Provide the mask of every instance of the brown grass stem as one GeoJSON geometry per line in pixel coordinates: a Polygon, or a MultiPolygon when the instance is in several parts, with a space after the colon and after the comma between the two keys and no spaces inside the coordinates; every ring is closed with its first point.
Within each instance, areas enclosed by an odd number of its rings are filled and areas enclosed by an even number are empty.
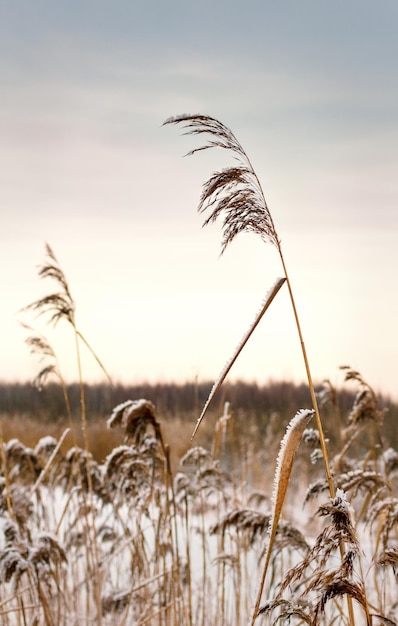
{"type": "Polygon", "coordinates": [[[67,428],[63,433],[54,449],[45,466],[42,470],[38,478],[32,488],[30,494],[30,498],[35,493],[40,485],[44,479],[54,460],[58,453],[63,443],[70,431],[70,428],[67,428]]]}
{"type": "Polygon", "coordinates": [[[2,419],[0,414],[0,456],[1,464],[3,468],[5,485],[5,491],[7,511],[11,519],[15,518],[11,502],[10,491],[10,484],[8,467],[7,458],[5,453],[3,431],[3,424],[2,419]]]}
{"type": "Polygon", "coordinates": [[[313,382],[308,358],[295,301],[290,281],[281,248],[279,250],[280,257],[285,275],[296,326],[299,337],[302,354],[306,372],[312,404],[315,414],[316,423],[319,433],[321,450],[324,462],[330,496],[331,498],[335,498],[335,488],[330,469],[330,466],[324,433],[314,386],[313,382]]]}

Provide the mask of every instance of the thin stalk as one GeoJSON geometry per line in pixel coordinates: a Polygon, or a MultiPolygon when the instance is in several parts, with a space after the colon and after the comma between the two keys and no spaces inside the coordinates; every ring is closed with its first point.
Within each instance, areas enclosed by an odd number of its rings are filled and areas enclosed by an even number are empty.
{"type": "Polygon", "coordinates": [[[186,548],[187,568],[186,579],[188,598],[188,610],[189,626],[192,626],[193,623],[192,618],[193,613],[192,610],[192,592],[191,569],[190,539],[189,524],[189,518],[188,499],[186,494],[184,500],[184,518],[186,533],[186,548]]]}
{"type": "Polygon", "coordinates": [[[184,614],[186,609],[183,596],[181,581],[181,573],[179,547],[179,538],[177,522],[177,509],[176,505],[170,457],[170,448],[168,444],[164,446],[166,467],[166,501],[168,518],[172,517],[173,523],[170,528],[172,539],[171,543],[173,558],[173,568],[172,572],[173,584],[173,595],[175,603],[175,610],[178,615],[178,622],[181,622],[181,607],[179,606],[182,600],[182,610],[184,614]]]}
{"type": "Polygon", "coordinates": [[[3,466],[4,477],[5,483],[5,490],[7,509],[10,519],[14,519],[14,514],[11,502],[10,487],[7,458],[4,445],[3,430],[3,424],[0,416],[0,459],[3,466]]]}
{"type": "MultiPolygon", "coordinates": [[[[220,583],[221,587],[221,624],[225,624],[225,578],[226,580],[225,573],[225,563],[224,558],[221,563],[221,579],[220,583]]],[[[222,555],[225,551],[225,531],[221,532],[220,545],[220,552],[222,555]]]]}
{"type": "MultiPolygon", "coordinates": [[[[320,440],[320,445],[324,462],[330,497],[334,499],[336,494],[333,479],[331,474],[325,438],[321,419],[313,382],[308,358],[295,301],[281,246],[280,242],[278,239],[277,247],[286,280],[287,285],[299,339],[304,363],[305,367],[312,404],[315,414],[315,418],[320,440]]],[[[349,622],[351,626],[355,626],[355,621],[351,596],[347,596],[347,605],[349,617],[349,622]]],[[[345,553],[343,542],[339,541],[339,548],[341,559],[343,560],[345,553]]],[[[264,203],[266,203],[261,184],[256,174],[254,174],[264,199],[264,203]]],[[[371,623],[367,606],[365,610],[368,626],[371,626],[371,623]]],[[[273,227],[272,218],[270,214],[271,223],[273,227]]],[[[259,604],[259,597],[256,604],[259,604]]],[[[264,579],[261,584],[264,584],[264,579]]]]}
{"type": "Polygon", "coordinates": [[[261,307],[254,320],[242,338],[235,350],[233,355],[224,367],[219,376],[212,389],[200,415],[197,421],[192,435],[191,440],[195,437],[197,431],[214,397],[220,388],[232,367],[256,328],[260,321],[286,280],[285,278],[278,278],[267,294],[261,305],[261,307]]]}
{"type": "MultiPolygon", "coordinates": [[[[80,391],[81,414],[83,435],[84,442],[87,478],[90,502],[89,507],[92,516],[93,532],[92,544],[93,550],[94,579],[93,583],[94,587],[94,594],[97,610],[97,614],[98,626],[101,626],[102,622],[101,591],[99,578],[101,575],[99,565],[97,535],[95,528],[95,510],[93,498],[93,487],[91,473],[89,454],[89,448],[88,431],[86,409],[83,377],[82,372],[79,339],[79,334],[73,317],[72,325],[74,329],[77,363],[80,391]]],[[[88,517],[87,522],[88,532],[90,528],[88,517]]]]}
{"type": "MultiPolygon", "coordinates": [[[[298,332],[302,351],[303,358],[307,375],[308,383],[317,426],[322,454],[324,461],[328,485],[331,498],[335,498],[335,489],[333,479],[331,474],[325,438],[317,401],[306,350],[292,290],[291,285],[285,264],[283,255],[281,250],[279,250],[281,260],[285,275],[290,298],[298,332]]],[[[347,594],[347,605],[350,623],[354,626],[355,622],[353,607],[352,597],[347,594]]],[[[366,592],[366,586],[364,585],[365,604],[364,609],[366,617],[366,622],[368,626],[372,626],[372,620],[369,613],[369,609],[366,592]]],[[[344,544],[340,540],[339,549],[342,561],[345,554],[344,544]]],[[[360,568],[362,579],[364,581],[362,566],[360,568]]]]}
{"type": "Polygon", "coordinates": [[[88,349],[95,360],[107,378],[109,383],[110,383],[111,387],[113,387],[113,382],[103,363],[95,352],[82,333],[76,329],[75,329],[78,336],[82,341],[88,349]]]}
{"type": "MultiPolygon", "coordinates": [[[[325,465],[327,480],[331,498],[335,498],[335,488],[331,474],[324,434],[317,401],[308,359],[300,323],[291,284],[283,254],[280,240],[275,236],[275,244],[278,251],[286,281],[293,312],[301,347],[313,408],[315,412],[316,423],[319,431],[321,449],[325,465]]],[[[261,195],[265,207],[267,207],[266,201],[262,186],[249,158],[242,147],[243,152],[254,177],[261,195]]],[[[270,211],[268,211],[268,216],[271,229],[276,234],[275,226],[270,211]]]]}
{"type": "MultiPolygon", "coordinates": [[[[319,435],[320,445],[324,462],[330,496],[333,500],[336,496],[336,492],[330,469],[330,466],[324,433],[310,368],[309,362],[298,315],[294,297],[290,281],[282,251],[280,246],[278,246],[279,253],[285,276],[294,316],[299,337],[302,354],[305,367],[312,404],[315,414],[315,418],[319,435]]],[[[355,622],[352,599],[351,596],[347,596],[347,605],[349,617],[349,623],[353,626],[355,622]]],[[[344,545],[341,539],[339,543],[339,548],[341,559],[343,560],[345,553],[344,545]]],[[[367,625],[371,626],[371,623],[368,610],[366,606],[367,625]]]]}
{"type": "MultiPolygon", "coordinates": [[[[206,594],[207,572],[206,540],[205,514],[205,503],[203,495],[203,489],[200,489],[200,495],[201,509],[200,516],[201,532],[202,554],[202,591],[201,589],[202,596],[201,600],[202,608],[202,614],[201,625],[205,626],[206,622],[206,594]]],[[[199,472],[201,469],[200,464],[199,466],[199,472]]]]}
{"type": "Polygon", "coordinates": [[[316,422],[319,433],[321,450],[324,461],[328,485],[331,498],[335,498],[335,489],[333,479],[330,470],[328,455],[324,433],[317,401],[311,373],[305,345],[292,289],[281,248],[279,246],[279,253],[285,276],[294,316],[298,334],[308,382],[313,409],[314,409],[316,422]]]}
{"type": "Polygon", "coordinates": [[[48,471],[58,452],[70,430],[71,429],[67,428],[62,435],[52,453],[45,466],[40,473],[40,474],[36,481],[32,487],[30,493],[30,498],[35,493],[42,482],[48,471]]]}

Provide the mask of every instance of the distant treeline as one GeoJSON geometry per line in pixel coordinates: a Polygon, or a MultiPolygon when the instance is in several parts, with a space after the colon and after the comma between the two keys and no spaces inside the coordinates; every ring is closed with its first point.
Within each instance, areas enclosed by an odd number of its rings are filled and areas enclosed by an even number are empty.
{"type": "MultiPolygon", "coordinates": [[[[288,382],[272,382],[262,385],[246,382],[225,383],[214,399],[209,413],[217,418],[222,415],[225,402],[229,402],[235,419],[242,429],[254,425],[258,432],[265,432],[275,416],[279,416],[277,423],[281,433],[288,422],[300,408],[311,408],[311,401],[307,385],[288,382]]],[[[184,384],[165,383],[153,384],[121,385],[95,384],[84,386],[84,390],[87,419],[108,418],[115,406],[127,400],[137,400],[143,398],[154,403],[159,420],[177,417],[181,419],[196,420],[207,399],[212,387],[212,382],[200,383],[188,382],[184,384]]],[[[28,383],[0,383],[0,417],[26,417],[42,423],[66,422],[67,416],[63,392],[61,386],[55,383],[48,384],[40,390],[28,383]]],[[[337,416],[343,427],[347,422],[347,418],[354,403],[358,389],[352,386],[338,389],[338,402],[335,406],[331,404],[320,407],[327,436],[336,440],[337,416]]],[[[398,431],[396,427],[398,416],[398,405],[381,396],[378,400],[380,410],[386,409],[384,420],[383,434],[393,447],[398,448],[398,431]]],[[[80,397],[80,388],[78,384],[70,384],[67,389],[72,415],[77,420],[81,414],[80,397]]]]}
{"type": "MultiPolygon", "coordinates": [[[[212,387],[211,381],[198,384],[191,382],[183,384],[163,383],[155,384],[115,385],[102,384],[84,385],[85,406],[88,416],[108,416],[115,406],[127,400],[133,400],[144,398],[153,402],[159,416],[185,416],[200,411],[207,399],[212,387]]],[[[238,382],[226,383],[218,393],[212,407],[213,411],[222,412],[225,401],[229,401],[235,411],[244,411],[257,414],[276,412],[296,411],[300,407],[309,406],[310,398],[307,386],[284,382],[272,383],[262,386],[255,383],[238,382]]],[[[10,415],[15,414],[46,420],[63,419],[66,414],[65,403],[61,385],[54,383],[47,384],[40,390],[29,383],[0,383],[0,412],[10,415]]],[[[76,383],[68,386],[67,391],[72,413],[75,417],[80,414],[80,386],[76,383]]]]}
{"type": "MultiPolygon", "coordinates": [[[[212,382],[199,383],[189,382],[183,384],[165,383],[154,384],[116,385],[112,387],[107,384],[84,385],[85,404],[88,416],[108,416],[115,406],[127,400],[133,400],[144,398],[153,402],[159,415],[172,416],[178,415],[182,417],[200,411],[207,399],[212,387],[212,382]]],[[[222,412],[225,401],[230,402],[234,411],[246,412],[260,416],[266,414],[276,413],[285,414],[290,412],[293,416],[298,409],[310,407],[311,403],[307,385],[303,384],[298,385],[290,382],[271,382],[263,385],[247,382],[224,383],[213,402],[212,411],[222,412]]],[[[63,419],[66,414],[64,398],[60,385],[51,382],[40,390],[29,383],[0,383],[0,412],[9,415],[18,414],[45,420],[63,419]]],[[[68,386],[67,391],[73,416],[80,415],[80,386],[76,383],[68,386]]],[[[356,391],[344,388],[338,392],[340,411],[348,411],[355,399],[356,391]]],[[[380,406],[389,406],[389,411],[396,412],[398,407],[389,401],[380,398],[380,406]]]]}

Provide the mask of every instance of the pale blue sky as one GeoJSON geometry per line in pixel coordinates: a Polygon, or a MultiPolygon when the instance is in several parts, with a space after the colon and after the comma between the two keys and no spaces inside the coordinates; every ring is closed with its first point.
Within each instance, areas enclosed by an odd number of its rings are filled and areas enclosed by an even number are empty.
{"type": "MultiPolygon", "coordinates": [[[[2,351],[0,380],[26,380],[37,371],[37,362],[28,354],[17,318],[17,309],[52,289],[36,279],[36,267],[43,259],[45,240],[52,245],[68,277],[77,303],[80,326],[117,381],[214,379],[255,314],[264,295],[281,271],[275,251],[248,235],[232,245],[220,260],[220,228],[201,229],[201,219],[195,212],[202,184],[214,169],[225,166],[225,154],[204,153],[187,160],[180,157],[197,143],[194,138],[182,137],[178,128],[160,126],[168,116],[188,111],[212,114],[230,126],[246,149],[261,180],[283,247],[297,298],[314,379],[337,378],[337,366],[348,363],[362,371],[374,386],[398,398],[397,356],[398,352],[396,273],[398,262],[398,65],[398,5],[396,1],[302,2],[235,1],[167,2],[159,0],[136,2],[16,2],[0,4],[0,206],[2,225],[0,236],[1,287],[0,336],[2,351]]],[[[305,380],[287,294],[281,292],[232,373],[232,378],[305,380]]],[[[54,335],[48,331],[68,378],[76,378],[69,331],[60,325],[54,335]]],[[[88,358],[84,365],[87,380],[102,380],[98,370],[88,358]]]]}

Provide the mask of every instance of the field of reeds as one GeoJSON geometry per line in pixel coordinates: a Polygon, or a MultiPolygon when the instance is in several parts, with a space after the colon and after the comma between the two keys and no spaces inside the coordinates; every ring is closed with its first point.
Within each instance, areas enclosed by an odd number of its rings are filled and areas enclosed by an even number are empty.
{"type": "Polygon", "coordinates": [[[55,282],[56,290],[29,305],[24,312],[44,316],[50,324],[68,323],[74,331],[77,371],[78,418],[71,397],[71,389],[64,381],[59,360],[46,338],[26,323],[27,345],[41,363],[35,384],[42,390],[53,379],[62,400],[64,421],[59,432],[49,430],[34,442],[22,424],[20,436],[13,436],[9,417],[1,414],[0,623],[6,626],[138,625],[177,626],[238,626],[246,624],[373,625],[398,623],[397,579],[398,573],[398,453],[387,407],[360,373],[347,366],[341,368],[344,389],[337,389],[328,381],[314,385],[290,282],[276,230],[258,180],[241,145],[229,129],[209,116],[179,116],[166,123],[185,125],[190,133],[210,136],[209,142],[199,149],[219,147],[234,154],[234,165],[213,175],[204,187],[199,208],[212,211],[206,223],[224,217],[223,251],[238,233],[252,230],[276,248],[284,272],[266,296],[261,309],[190,424],[182,419],[176,428],[149,397],[130,397],[112,407],[101,429],[95,430],[88,413],[88,392],[81,369],[80,350],[84,344],[107,376],[106,369],[77,326],[75,304],[66,278],[51,247],[46,245],[46,258],[39,271],[40,277],[55,282]],[[229,370],[281,288],[288,288],[308,381],[306,405],[296,406],[289,415],[271,409],[267,414],[240,413],[228,398],[208,417],[229,370]],[[107,427],[107,451],[93,453],[93,439],[107,427]],[[351,405],[347,406],[346,386],[351,389],[351,405]]]}
{"type": "MultiPolygon", "coordinates": [[[[116,406],[101,430],[115,437],[105,458],[99,462],[81,445],[71,446],[72,436],[66,424],[63,436],[42,435],[33,447],[21,443],[27,435],[9,439],[3,443],[2,464],[0,585],[1,624],[246,624],[250,617],[261,576],[272,514],[273,475],[283,424],[283,414],[263,416],[267,426],[262,432],[254,419],[249,427],[226,402],[224,411],[206,427],[206,446],[189,444],[190,421],[184,419],[184,455],[170,463],[174,440],[181,451],[179,437],[171,418],[163,420],[150,400],[135,399],[116,406]]],[[[349,624],[345,595],[353,598],[355,623],[364,624],[363,607],[366,600],[373,623],[396,624],[396,571],[398,559],[396,536],[398,454],[384,437],[385,412],[374,392],[356,372],[346,369],[347,385],[355,390],[352,407],[341,413],[338,392],[327,382],[319,390],[319,400],[328,421],[333,453],[330,464],[338,493],[333,501],[328,496],[317,432],[310,422],[303,432],[272,551],[271,561],[256,623],[349,624]],[[339,544],[342,539],[345,550],[344,560],[340,559],[339,544]]]]}

